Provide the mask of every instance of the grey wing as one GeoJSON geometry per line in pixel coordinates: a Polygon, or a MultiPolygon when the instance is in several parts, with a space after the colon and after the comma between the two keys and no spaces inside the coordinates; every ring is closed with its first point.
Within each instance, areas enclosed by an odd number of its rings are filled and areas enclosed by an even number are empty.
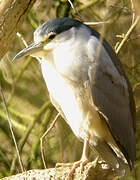
{"type": "Polygon", "coordinates": [[[133,166],[135,158],[135,148],[134,121],[135,109],[134,102],[130,86],[128,81],[126,78],[120,63],[116,55],[106,41],[103,41],[103,45],[101,46],[97,55],[95,53],[95,40],[98,45],[96,38],[91,39],[88,44],[88,50],[90,49],[89,53],[89,57],[92,62],[89,68],[88,73],[90,84],[92,95],[93,102],[99,111],[104,115],[109,128],[115,140],[128,162],[131,168],[133,166]],[[93,56],[91,52],[92,47],[93,49],[93,56]]]}

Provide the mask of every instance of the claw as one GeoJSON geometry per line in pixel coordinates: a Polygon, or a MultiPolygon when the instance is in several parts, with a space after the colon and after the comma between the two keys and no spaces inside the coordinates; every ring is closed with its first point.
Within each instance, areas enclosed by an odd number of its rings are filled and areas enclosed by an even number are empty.
{"type": "Polygon", "coordinates": [[[69,180],[71,178],[74,173],[76,169],[76,168],[80,166],[80,173],[82,173],[84,169],[84,167],[88,162],[87,153],[88,155],[88,140],[85,140],[84,143],[83,151],[81,160],[74,163],[72,169],[69,174],[69,180]]]}
{"type": "Polygon", "coordinates": [[[84,159],[83,161],[81,158],[81,160],[74,163],[71,171],[70,174],[73,174],[75,172],[76,168],[80,166],[80,173],[82,173],[84,169],[84,166],[88,163],[88,159],[84,159]]]}

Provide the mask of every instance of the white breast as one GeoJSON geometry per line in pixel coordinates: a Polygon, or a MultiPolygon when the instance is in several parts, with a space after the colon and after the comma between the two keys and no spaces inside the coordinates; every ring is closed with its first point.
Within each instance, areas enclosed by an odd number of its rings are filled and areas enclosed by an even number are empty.
{"type": "Polygon", "coordinates": [[[78,136],[78,132],[80,124],[80,123],[82,120],[82,114],[79,109],[78,104],[75,98],[75,96],[71,88],[65,81],[56,71],[48,61],[44,60],[43,59],[41,64],[42,72],[46,84],[49,92],[54,99],[58,102],[61,107],[70,126],[75,134],[76,135],[78,136]]]}

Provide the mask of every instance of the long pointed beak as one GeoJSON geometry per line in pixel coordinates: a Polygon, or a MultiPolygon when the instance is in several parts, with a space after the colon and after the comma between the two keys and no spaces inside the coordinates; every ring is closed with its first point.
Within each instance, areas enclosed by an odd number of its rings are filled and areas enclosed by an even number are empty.
{"type": "Polygon", "coordinates": [[[34,43],[25,48],[18,53],[16,55],[13,59],[14,60],[18,59],[24,56],[31,55],[31,56],[36,55],[34,54],[42,50],[43,48],[43,44],[45,43],[41,42],[38,42],[40,43],[34,43]]]}

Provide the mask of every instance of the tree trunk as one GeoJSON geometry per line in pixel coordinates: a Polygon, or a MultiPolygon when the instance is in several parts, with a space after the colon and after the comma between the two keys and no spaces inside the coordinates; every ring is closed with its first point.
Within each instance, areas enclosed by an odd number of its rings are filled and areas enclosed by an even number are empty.
{"type": "Polygon", "coordinates": [[[0,1],[0,61],[5,54],[8,50],[11,44],[12,44],[12,40],[13,40],[20,25],[23,21],[23,20],[26,16],[33,4],[34,4],[35,0],[4,0],[0,1]]]}

